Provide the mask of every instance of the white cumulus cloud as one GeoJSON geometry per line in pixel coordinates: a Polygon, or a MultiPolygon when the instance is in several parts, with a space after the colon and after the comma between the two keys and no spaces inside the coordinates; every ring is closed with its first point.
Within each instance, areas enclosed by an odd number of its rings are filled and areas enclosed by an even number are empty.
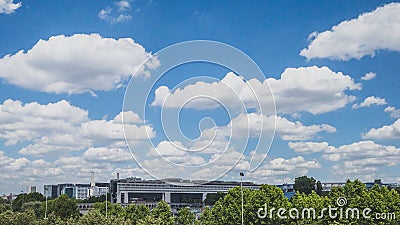
{"type": "Polygon", "coordinates": [[[0,14],[10,14],[14,12],[17,9],[22,6],[22,2],[14,3],[14,0],[0,0],[0,14]]]}
{"type": "Polygon", "coordinates": [[[351,107],[354,109],[365,107],[369,107],[373,105],[377,106],[382,105],[386,105],[387,103],[385,99],[383,98],[372,96],[368,96],[370,97],[365,98],[363,102],[358,104],[355,104],[351,107]]]}
{"type": "Polygon", "coordinates": [[[290,148],[294,150],[296,152],[307,154],[308,153],[322,152],[328,150],[329,148],[333,148],[326,142],[289,142],[288,144],[290,148]]]}
{"type": "Polygon", "coordinates": [[[251,113],[249,114],[241,114],[237,117],[231,120],[231,121],[226,127],[222,127],[221,130],[227,134],[229,134],[232,132],[233,137],[238,138],[246,138],[249,134],[249,137],[255,137],[259,136],[261,131],[268,134],[272,134],[276,124],[276,128],[275,132],[281,139],[286,140],[307,140],[312,138],[321,132],[325,132],[332,133],[336,131],[336,128],[326,124],[318,125],[312,125],[308,126],[304,125],[299,121],[292,122],[287,119],[283,117],[277,116],[267,116],[255,113],[251,113]]]}
{"type": "Polygon", "coordinates": [[[361,76],[361,79],[367,81],[365,80],[370,80],[375,78],[376,76],[376,74],[372,72],[370,72],[366,73],[362,78],[361,76]]]}
{"type": "Polygon", "coordinates": [[[317,169],[321,167],[320,163],[316,160],[305,160],[301,155],[296,157],[287,159],[282,158],[278,158],[268,161],[262,166],[255,171],[250,175],[253,179],[262,180],[263,182],[267,181],[272,184],[281,184],[285,182],[293,182],[293,177],[301,176],[305,175],[312,169],[317,169]]]}
{"type": "Polygon", "coordinates": [[[130,5],[129,1],[124,0],[120,0],[122,1],[114,2],[115,7],[108,7],[99,11],[98,16],[101,19],[106,21],[111,24],[115,24],[129,21],[133,18],[132,17],[127,11],[131,9],[131,5],[130,5]]]}
{"type": "Polygon", "coordinates": [[[378,144],[372,141],[362,141],[336,147],[330,145],[326,142],[289,142],[289,147],[296,152],[307,154],[308,153],[322,152],[322,158],[336,164],[332,166],[334,175],[345,176],[354,179],[360,178],[367,179],[368,175],[373,175],[381,169],[383,168],[396,166],[400,165],[400,149],[394,146],[378,144]]]}
{"type": "Polygon", "coordinates": [[[367,132],[362,134],[362,138],[365,139],[375,139],[379,140],[388,139],[400,139],[400,119],[397,119],[393,124],[384,126],[379,128],[373,128],[371,129],[367,132]]]}
{"type": "Polygon", "coordinates": [[[326,67],[310,66],[312,67],[287,68],[282,74],[280,79],[269,78],[267,81],[270,85],[275,98],[277,108],[278,112],[287,113],[292,113],[304,111],[314,114],[319,114],[329,112],[343,107],[350,102],[354,101],[355,97],[351,95],[346,94],[346,91],[353,90],[361,90],[361,84],[355,82],[349,75],[345,75],[341,72],[335,72],[326,67]]]}
{"type": "Polygon", "coordinates": [[[378,8],[371,12],[361,14],[357,18],[345,21],[342,22],[328,30],[321,33],[312,33],[312,40],[308,47],[302,50],[300,54],[308,59],[317,58],[326,58],[344,60],[349,60],[353,58],[359,59],[367,55],[374,56],[378,50],[383,50],[400,51],[400,3],[391,3],[378,8]]]}
{"type": "Polygon", "coordinates": [[[396,118],[400,118],[400,109],[396,109],[396,108],[392,106],[389,106],[384,109],[385,112],[389,112],[391,117],[396,118]]]}
{"type": "Polygon", "coordinates": [[[333,147],[328,148],[324,153],[323,158],[338,163],[334,168],[338,174],[366,174],[369,172],[377,171],[379,168],[387,166],[395,166],[400,164],[400,149],[393,146],[385,145],[378,144],[372,141],[360,141],[347,145],[343,145],[337,148],[333,147]]]}
{"type": "Polygon", "coordinates": [[[150,125],[144,125],[139,117],[136,113],[130,111],[118,114],[114,119],[108,120],[91,120],[88,116],[88,111],[72,105],[68,102],[64,100],[55,103],[41,104],[34,102],[23,104],[22,102],[9,99],[3,102],[0,106],[0,140],[4,140],[6,146],[20,144],[24,146],[19,150],[19,154],[42,156],[56,153],[64,155],[72,151],[80,151],[90,147],[104,147],[117,148],[126,147],[124,132],[124,128],[126,133],[126,140],[133,145],[144,140],[155,137],[155,133],[153,129],[150,125]],[[127,117],[127,122],[124,126],[121,122],[121,117],[123,113],[127,117]]]}
{"type": "Polygon", "coordinates": [[[159,62],[154,58],[148,61],[144,67],[139,67],[143,62],[151,56],[142,46],[130,38],[122,38],[118,39],[104,38],[97,34],[75,34],[71,36],[60,35],[51,37],[47,40],[39,40],[30,50],[26,51],[22,50],[13,55],[7,55],[0,59],[0,78],[4,79],[8,83],[32,90],[50,93],[64,93],[73,94],[87,92],[112,90],[118,88],[131,76],[140,68],[136,75],[145,77],[150,75],[148,69],[156,67],[159,62]]]}
{"type": "Polygon", "coordinates": [[[280,79],[269,78],[263,81],[252,79],[246,82],[252,87],[252,89],[238,76],[233,73],[228,73],[221,81],[209,83],[203,82],[199,82],[172,90],[165,86],[158,87],[155,92],[155,99],[152,103],[153,106],[171,107],[175,107],[179,108],[183,107],[198,109],[206,109],[215,108],[221,106],[217,101],[211,101],[208,99],[199,99],[187,104],[188,100],[193,99],[197,96],[209,96],[223,104],[227,107],[240,107],[244,106],[249,108],[253,108],[257,107],[258,102],[265,108],[271,107],[271,98],[265,90],[271,89],[274,96],[278,113],[293,113],[305,111],[314,114],[320,114],[335,110],[343,107],[354,100],[354,96],[346,94],[346,91],[353,90],[361,90],[361,84],[355,82],[351,77],[340,72],[335,72],[326,67],[310,66],[312,67],[287,68],[282,74],[280,79]]]}

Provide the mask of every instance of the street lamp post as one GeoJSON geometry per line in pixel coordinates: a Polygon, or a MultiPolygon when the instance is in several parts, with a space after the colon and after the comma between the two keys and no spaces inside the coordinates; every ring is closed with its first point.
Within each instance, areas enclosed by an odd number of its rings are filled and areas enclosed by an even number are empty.
{"type": "Polygon", "coordinates": [[[47,202],[48,198],[46,195],[45,209],[45,215],[44,219],[47,219],[47,214],[48,204],[48,200],[47,202]]]}
{"type": "Polygon", "coordinates": [[[244,173],[242,172],[240,172],[240,176],[241,180],[240,184],[241,186],[241,219],[242,225],[244,224],[244,206],[243,191],[242,178],[244,175],[244,173]]]}
{"type": "Polygon", "coordinates": [[[106,196],[106,217],[107,219],[108,209],[108,204],[107,200],[108,202],[107,197],[108,193],[107,192],[105,198],[106,196]]]}

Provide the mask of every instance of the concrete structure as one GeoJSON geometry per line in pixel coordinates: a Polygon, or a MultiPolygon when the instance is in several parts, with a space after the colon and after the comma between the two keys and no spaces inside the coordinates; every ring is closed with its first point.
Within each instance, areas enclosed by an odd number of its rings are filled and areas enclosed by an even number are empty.
{"type": "Polygon", "coordinates": [[[93,197],[97,197],[108,194],[109,192],[109,183],[95,183],[94,172],[91,172],[91,177],[90,188],[88,189],[87,198],[93,197]]]}
{"type": "MultiPolygon", "coordinates": [[[[113,203],[126,204],[138,203],[139,204],[152,203],[164,200],[172,206],[182,204],[202,205],[205,199],[207,194],[210,193],[226,192],[231,188],[240,186],[240,182],[232,181],[213,181],[209,182],[205,181],[197,181],[183,180],[178,178],[174,179],[154,180],[143,180],[140,178],[128,178],[124,179],[114,179],[110,181],[111,193],[111,200],[113,203]]],[[[259,185],[249,182],[243,182],[243,187],[255,190],[259,188],[259,185]]]]}
{"type": "Polygon", "coordinates": [[[108,192],[109,194],[109,187],[107,186],[108,187],[91,186],[88,190],[87,194],[87,198],[94,197],[99,197],[107,194],[108,192]]]}

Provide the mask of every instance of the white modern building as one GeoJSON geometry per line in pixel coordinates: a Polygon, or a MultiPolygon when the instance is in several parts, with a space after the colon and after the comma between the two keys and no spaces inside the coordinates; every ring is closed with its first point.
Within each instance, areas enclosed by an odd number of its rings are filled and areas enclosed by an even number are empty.
{"type": "MultiPolygon", "coordinates": [[[[193,204],[202,204],[206,198],[207,194],[222,192],[226,193],[229,189],[240,186],[240,182],[232,181],[213,181],[209,182],[201,180],[197,181],[185,180],[179,178],[159,180],[143,180],[140,178],[127,178],[125,179],[115,179],[110,181],[111,193],[111,199],[113,203],[128,204],[139,202],[147,203],[152,202],[157,202],[163,200],[170,204],[190,203],[193,204]]],[[[259,188],[259,185],[249,182],[243,182],[243,188],[247,188],[255,190],[259,188]]]]}

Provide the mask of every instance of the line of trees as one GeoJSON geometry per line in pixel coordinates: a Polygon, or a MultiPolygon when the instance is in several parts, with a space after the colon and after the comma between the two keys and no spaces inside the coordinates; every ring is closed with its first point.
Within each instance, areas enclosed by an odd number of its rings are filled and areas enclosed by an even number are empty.
{"type": "MultiPolygon", "coordinates": [[[[286,225],[303,225],[307,224],[320,225],[359,224],[377,224],[394,225],[400,224],[400,195],[397,191],[375,185],[371,189],[367,189],[366,185],[356,180],[352,182],[348,180],[345,186],[334,188],[330,193],[318,194],[315,189],[308,190],[312,186],[318,190],[318,182],[310,182],[301,177],[304,185],[296,186],[297,193],[289,200],[285,197],[282,190],[274,186],[262,185],[259,190],[243,189],[244,203],[244,224],[255,225],[261,224],[286,225]],[[361,211],[365,208],[371,208],[370,218],[358,217],[338,217],[333,219],[326,213],[324,217],[317,218],[322,210],[329,207],[343,208],[357,208],[361,211]],[[279,208],[287,209],[297,209],[301,214],[292,219],[287,213],[278,212],[279,208]],[[316,216],[302,217],[301,209],[315,208],[316,216]],[[393,216],[385,219],[378,219],[373,215],[377,213],[389,213],[393,216]],[[338,205],[337,200],[341,198],[345,199],[345,205],[338,205]]],[[[49,224],[64,225],[80,224],[78,225],[112,224],[149,225],[153,224],[162,225],[186,225],[190,224],[203,225],[234,225],[241,224],[241,188],[237,187],[229,190],[227,194],[218,196],[219,198],[212,207],[206,207],[199,218],[188,208],[183,208],[178,211],[178,215],[174,217],[169,206],[166,202],[159,202],[156,207],[152,210],[142,205],[130,205],[124,208],[117,204],[107,204],[107,211],[105,202],[94,203],[93,209],[84,215],[80,215],[76,206],[76,200],[70,199],[64,195],[56,199],[48,201],[48,218],[43,220],[45,205],[43,196],[37,195],[18,196],[11,211],[8,204],[1,204],[0,211],[0,225],[6,224],[17,225],[45,225],[49,224]]]]}

